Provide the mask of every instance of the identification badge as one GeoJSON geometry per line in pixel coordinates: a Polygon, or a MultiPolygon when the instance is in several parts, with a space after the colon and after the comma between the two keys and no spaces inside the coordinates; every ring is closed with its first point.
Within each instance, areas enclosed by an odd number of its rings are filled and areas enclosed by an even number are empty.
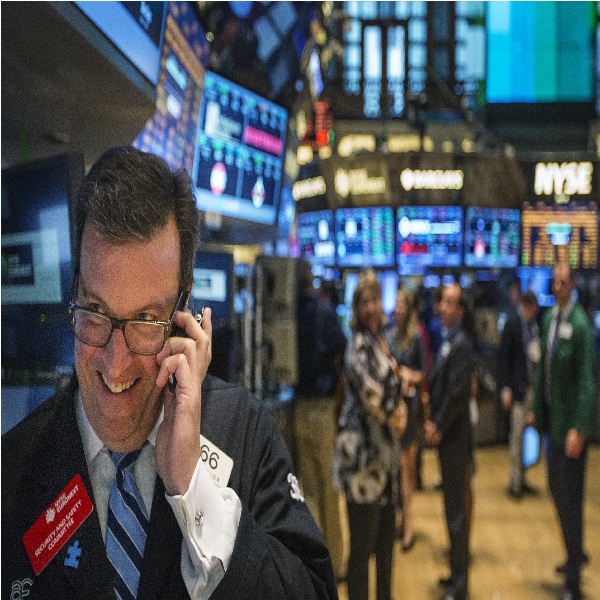
{"type": "Polygon", "coordinates": [[[440,349],[440,355],[444,358],[445,358],[449,355],[451,347],[451,342],[447,341],[442,344],[442,345],[440,349]]]}
{"type": "Polygon", "coordinates": [[[90,514],[93,509],[93,504],[84,486],[80,475],[78,473],[28,530],[23,537],[23,542],[34,571],[37,576],[47,565],[90,514]]]}
{"type": "Polygon", "coordinates": [[[563,339],[571,339],[573,331],[573,325],[570,323],[564,322],[566,323],[561,323],[559,327],[559,337],[563,339]]]}
{"type": "Polygon", "coordinates": [[[206,467],[209,474],[217,486],[221,488],[227,487],[233,466],[233,460],[205,437],[201,434],[201,457],[206,467]]]}

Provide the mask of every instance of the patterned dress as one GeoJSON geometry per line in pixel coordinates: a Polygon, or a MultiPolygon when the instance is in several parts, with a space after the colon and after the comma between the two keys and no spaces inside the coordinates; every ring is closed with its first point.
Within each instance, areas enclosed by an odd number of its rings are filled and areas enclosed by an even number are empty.
{"type": "Polygon", "coordinates": [[[333,464],[333,484],[345,494],[348,501],[359,504],[376,503],[384,504],[397,502],[398,492],[397,482],[399,439],[387,425],[387,418],[391,415],[401,398],[400,389],[400,380],[394,373],[393,364],[374,336],[367,331],[356,331],[346,349],[344,369],[345,380],[344,401],[339,418],[333,464]]]}

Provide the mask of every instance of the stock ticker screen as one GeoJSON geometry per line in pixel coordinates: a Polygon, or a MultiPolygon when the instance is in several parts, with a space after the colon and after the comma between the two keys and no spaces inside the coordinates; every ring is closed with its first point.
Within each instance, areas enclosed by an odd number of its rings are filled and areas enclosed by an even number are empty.
{"type": "Polygon", "coordinates": [[[327,266],[333,266],[335,263],[335,239],[334,232],[333,215],[332,211],[326,210],[301,213],[297,214],[297,232],[301,255],[312,264],[317,264],[327,266]]]}
{"type": "Polygon", "coordinates": [[[394,267],[394,250],[395,246],[394,229],[394,212],[392,207],[371,207],[367,208],[348,208],[335,210],[335,229],[337,264],[341,267],[394,267]]]}
{"type": "Polygon", "coordinates": [[[568,262],[573,268],[598,269],[598,209],[595,203],[571,203],[563,205],[552,205],[539,202],[535,204],[525,203],[522,213],[522,235],[521,266],[551,267],[558,262],[568,262]]]}
{"type": "Polygon", "coordinates": [[[464,264],[468,267],[475,267],[494,268],[498,267],[515,268],[519,265],[520,235],[521,220],[519,209],[514,209],[467,207],[465,221],[465,235],[464,264]]]}
{"type": "Polygon", "coordinates": [[[285,109],[207,70],[204,81],[204,90],[200,109],[193,174],[198,209],[273,226],[276,220],[282,181],[288,115],[285,109]]]}
{"type": "Polygon", "coordinates": [[[463,211],[461,207],[453,206],[408,206],[397,208],[397,258],[399,273],[404,274],[417,274],[427,267],[459,267],[462,261],[463,211]]]}

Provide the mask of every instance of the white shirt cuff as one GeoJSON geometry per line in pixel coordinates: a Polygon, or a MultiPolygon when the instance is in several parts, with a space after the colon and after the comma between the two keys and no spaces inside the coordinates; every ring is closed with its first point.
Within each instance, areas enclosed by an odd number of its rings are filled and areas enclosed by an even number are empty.
{"type": "Polygon", "coordinates": [[[218,488],[211,478],[202,460],[199,459],[187,492],[183,495],[170,496],[165,494],[166,498],[172,509],[183,535],[181,564],[183,578],[192,599],[207,597],[206,592],[210,595],[227,570],[233,549],[241,515],[241,503],[236,493],[231,488],[218,488]]]}

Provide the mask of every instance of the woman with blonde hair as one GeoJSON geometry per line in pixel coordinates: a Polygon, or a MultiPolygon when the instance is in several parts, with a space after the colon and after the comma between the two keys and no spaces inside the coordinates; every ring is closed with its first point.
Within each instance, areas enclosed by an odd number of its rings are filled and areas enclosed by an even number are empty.
{"type": "Polygon", "coordinates": [[[414,545],[415,537],[413,526],[411,505],[416,483],[419,421],[422,420],[421,399],[421,388],[425,363],[424,350],[420,333],[416,303],[413,294],[401,285],[397,293],[393,325],[388,332],[388,339],[392,353],[400,368],[402,383],[402,394],[408,408],[407,426],[401,440],[400,461],[400,472],[402,517],[400,531],[402,538],[402,548],[405,553],[414,545]]]}
{"type": "Polygon", "coordinates": [[[350,552],[347,573],[347,587],[349,600],[368,600],[368,567],[370,555],[376,555],[377,600],[390,600],[395,517],[398,494],[398,463],[399,441],[406,424],[406,408],[402,399],[398,365],[391,353],[384,334],[385,315],[383,310],[380,285],[373,270],[361,274],[352,299],[351,338],[347,347],[344,364],[345,383],[344,400],[339,418],[333,469],[334,483],[346,496],[350,535],[350,552]]]}

